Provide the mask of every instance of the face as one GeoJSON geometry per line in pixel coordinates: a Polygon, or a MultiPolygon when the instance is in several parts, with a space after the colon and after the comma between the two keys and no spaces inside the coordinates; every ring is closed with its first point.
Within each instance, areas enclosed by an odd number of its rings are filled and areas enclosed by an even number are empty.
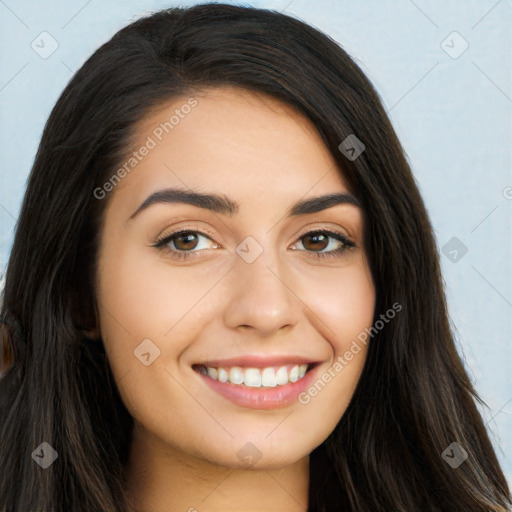
{"type": "Polygon", "coordinates": [[[97,290],[100,332],[123,403],[134,418],[138,436],[160,446],[163,454],[178,453],[227,467],[246,467],[252,460],[261,468],[279,468],[305,457],[332,432],[350,402],[365,361],[367,347],[361,342],[355,350],[354,340],[372,324],[375,299],[374,287],[362,244],[363,211],[351,201],[351,192],[337,170],[336,164],[311,123],[284,104],[261,95],[228,87],[209,90],[170,102],[151,114],[137,128],[137,141],[115,183],[105,215],[98,261],[97,290]],[[330,201],[310,200],[331,195],[330,201]]]}

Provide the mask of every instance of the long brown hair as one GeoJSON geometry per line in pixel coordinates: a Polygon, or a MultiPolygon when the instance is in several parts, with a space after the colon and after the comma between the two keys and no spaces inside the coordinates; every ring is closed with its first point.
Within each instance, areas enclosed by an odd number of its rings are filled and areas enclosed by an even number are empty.
{"type": "Polygon", "coordinates": [[[419,511],[478,512],[503,510],[512,503],[509,490],[474,400],[479,400],[456,350],[447,311],[436,244],[427,212],[400,144],[373,86],[346,52],[329,37],[299,20],[273,11],[220,4],[206,4],[160,11],[126,26],[90,57],[65,89],[48,119],[28,182],[7,270],[1,317],[9,328],[13,355],[12,366],[0,380],[0,511],[127,511],[123,474],[130,443],[133,420],[120,399],[102,343],[88,340],[82,330],[95,325],[95,265],[102,219],[109,198],[98,200],[94,193],[122,163],[137,122],[161,103],[201,88],[230,85],[267,94],[288,104],[312,121],[362,206],[365,220],[364,243],[376,289],[376,320],[397,301],[404,309],[373,337],[360,381],[348,408],[330,437],[312,453],[309,511],[408,512],[419,511]],[[44,470],[32,459],[33,450],[46,441],[59,456],[51,466],[44,470]],[[338,146],[352,133],[366,145],[358,159],[347,159],[338,146]],[[469,457],[455,469],[441,455],[451,446],[461,447],[469,457]]]}

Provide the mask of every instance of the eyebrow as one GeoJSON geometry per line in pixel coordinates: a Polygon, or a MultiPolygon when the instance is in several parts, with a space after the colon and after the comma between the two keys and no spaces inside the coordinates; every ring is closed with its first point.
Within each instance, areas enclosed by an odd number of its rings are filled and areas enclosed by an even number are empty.
{"type": "MultiPolygon", "coordinates": [[[[127,220],[132,219],[142,211],[155,204],[168,203],[179,203],[191,205],[225,215],[232,216],[240,210],[240,204],[224,195],[201,193],[173,188],[170,188],[151,193],[127,220]]],[[[340,193],[320,196],[300,201],[293,205],[287,212],[287,216],[295,216],[314,213],[324,210],[337,205],[348,204],[361,208],[359,201],[352,194],[341,194],[340,193]]]]}

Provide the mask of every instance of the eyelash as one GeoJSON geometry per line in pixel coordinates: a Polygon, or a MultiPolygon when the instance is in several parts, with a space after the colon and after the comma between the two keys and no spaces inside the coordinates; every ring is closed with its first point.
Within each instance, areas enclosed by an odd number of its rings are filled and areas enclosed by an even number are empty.
{"type": "MultiPolygon", "coordinates": [[[[197,257],[196,254],[201,251],[182,251],[169,248],[168,245],[172,240],[180,235],[193,233],[203,236],[213,241],[209,235],[200,231],[192,229],[182,229],[160,238],[156,241],[153,247],[167,252],[171,254],[173,258],[180,260],[186,260],[197,257]]],[[[340,233],[326,229],[320,229],[307,232],[298,238],[298,242],[309,235],[326,235],[343,243],[340,248],[326,252],[310,251],[306,250],[303,252],[310,252],[321,258],[331,258],[338,257],[347,250],[357,245],[344,235],[340,233]]]]}

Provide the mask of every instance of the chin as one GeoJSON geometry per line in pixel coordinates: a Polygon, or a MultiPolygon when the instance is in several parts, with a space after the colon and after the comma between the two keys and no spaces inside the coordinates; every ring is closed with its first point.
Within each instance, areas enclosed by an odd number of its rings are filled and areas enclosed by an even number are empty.
{"type": "Polygon", "coordinates": [[[309,455],[314,448],[314,443],[311,443],[307,446],[291,442],[287,444],[278,438],[276,443],[263,439],[259,441],[255,439],[253,434],[252,440],[243,440],[243,441],[232,439],[223,444],[224,449],[215,453],[203,453],[201,457],[210,463],[232,469],[267,470],[278,469],[292,465],[309,455]]]}

